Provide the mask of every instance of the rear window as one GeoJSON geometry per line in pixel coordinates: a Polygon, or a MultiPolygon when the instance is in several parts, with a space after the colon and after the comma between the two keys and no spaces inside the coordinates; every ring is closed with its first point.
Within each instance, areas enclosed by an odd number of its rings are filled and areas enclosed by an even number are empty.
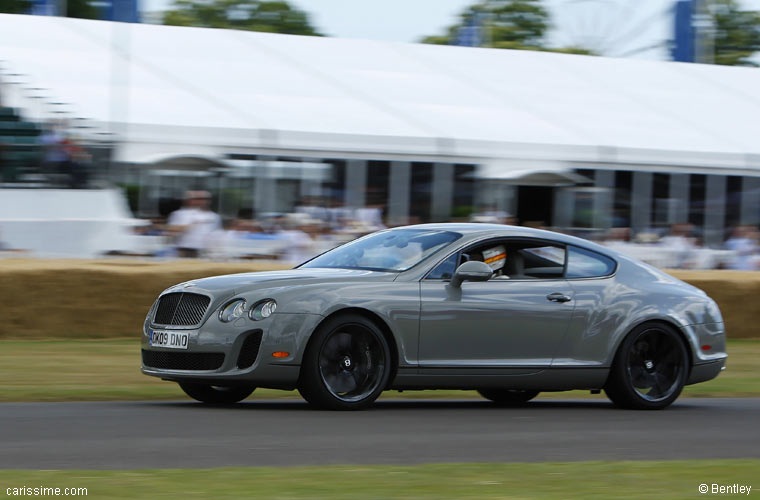
{"type": "Polygon", "coordinates": [[[591,251],[576,247],[568,246],[568,258],[566,274],[566,278],[584,278],[601,277],[610,275],[614,272],[616,265],[615,261],[608,257],[591,251]]]}

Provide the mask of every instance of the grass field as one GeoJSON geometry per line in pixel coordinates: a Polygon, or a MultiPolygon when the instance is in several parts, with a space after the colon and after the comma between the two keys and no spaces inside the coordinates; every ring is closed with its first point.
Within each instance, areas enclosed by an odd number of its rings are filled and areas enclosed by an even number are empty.
{"type": "MultiPolygon", "coordinates": [[[[137,340],[108,340],[86,341],[75,340],[21,341],[3,340],[0,346],[0,401],[64,401],[184,399],[184,394],[176,385],[140,374],[140,349],[137,340]]],[[[683,395],[693,397],[760,397],[760,340],[735,340],[728,343],[729,360],[728,369],[713,381],[686,387],[683,395]]],[[[480,398],[474,391],[407,391],[403,393],[387,392],[383,397],[428,398],[432,397],[461,398],[480,398]]],[[[559,393],[545,393],[538,398],[565,398],[588,397],[604,399],[604,394],[591,396],[585,390],[559,393]]],[[[261,389],[254,393],[253,398],[300,397],[296,392],[289,392],[261,389]]]]}
{"type": "MultiPolygon", "coordinates": [[[[136,498],[166,499],[171,498],[207,498],[222,499],[245,498],[276,498],[347,499],[394,498],[437,499],[464,498],[513,499],[561,499],[572,498],[595,499],[688,499],[726,495],[700,495],[698,489],[701,484],[740,485],[753,486],[750,496],[755,497],[760,486],[757,477],[760,460],[742,460],[542,463],[494,464],[448,464],[409,466],[351,466],[110,471],[0,471],[0,492],[9,487],[87,487],[88,497],[101,499],[136,498]]],[[[728,495],[735,498],[747,495],[728,495]]]]}

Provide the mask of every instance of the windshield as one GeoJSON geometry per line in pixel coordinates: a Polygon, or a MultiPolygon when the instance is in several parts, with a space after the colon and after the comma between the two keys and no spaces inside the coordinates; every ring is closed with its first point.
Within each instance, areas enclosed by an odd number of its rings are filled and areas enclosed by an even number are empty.
{"type": "Polygon", "coordinates": [[[327,252],[302,265],[301,268],[340,268],[398,272],[407,270],[445,246],[461,237],[458,233],[436,230],[412,229],[396,229],[374,233],[348,243],[327,252]]]}

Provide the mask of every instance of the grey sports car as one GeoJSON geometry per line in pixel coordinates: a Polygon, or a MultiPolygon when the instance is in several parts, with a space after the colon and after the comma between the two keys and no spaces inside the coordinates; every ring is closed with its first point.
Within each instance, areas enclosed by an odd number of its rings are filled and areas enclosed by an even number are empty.
{"type": "Polygon", "coordinates": [[[344,410],[366,408],[385,390],[422,389],[473,389],[498,404],[523,404],[542,391],[603,390],[617,406],[636,409],[662,409],[676,400],[684,385],[710,380],[723,371],[726,359],[724,323],[716,303],[700,290],[654,268],[586,240],[552,232],[519,227],[479,224],[426,224],[379,231],[326,252],[289,271],[247,273],[204,278],[170,287],[159,296],[145,319],[142,340],[142,372],[176,383],[192,398],[211,404],[230,404],[248,397],[256,387],[298,389],[307,401],[317,408],[344,410]]]}

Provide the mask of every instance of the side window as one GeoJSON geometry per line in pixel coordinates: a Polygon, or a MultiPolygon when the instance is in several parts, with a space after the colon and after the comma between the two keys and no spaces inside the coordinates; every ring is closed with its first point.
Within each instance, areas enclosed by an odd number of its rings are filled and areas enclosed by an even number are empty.
{"type": "Polygon", "coordinates": [[[565,248],[551,245],[544,245],[529,247],[518,250],[522,263],[521,278],[551,279],[562,278],[564,273],[565,255],[565,248]]]}
{"type": "Polygon", "coordinates": [[[450,280],[452,277],[456,268],[458,253],[455,253],[442,262],[431,271],[428,275],[426,279],[435,279],[450,280]]]}
{"type": "MultiPolygon", "coordinates": [[[[492,268],[493,272],[492,280],[529,279],[558,279],[564,277],[565,263],[565,250],[564,246],[550,244],[544,241],[503,239],[505,240],[492,240],[465,249],[462,253],[462,262],[473,261],[479,261],[484,262],[492,268]]],[[[434,279],[450,279],[456,268],[456,261],[451,258],[441,264],[427,277],[434,279]]]]}
{"type": "Polygon", "coordinates": [[[581,278],[600,277],[609,275],[613,273],[616,266],[615,262],[611,259],[598,253],[571,246],[568,250],[568,255],[567,278],[581,278]]]}

